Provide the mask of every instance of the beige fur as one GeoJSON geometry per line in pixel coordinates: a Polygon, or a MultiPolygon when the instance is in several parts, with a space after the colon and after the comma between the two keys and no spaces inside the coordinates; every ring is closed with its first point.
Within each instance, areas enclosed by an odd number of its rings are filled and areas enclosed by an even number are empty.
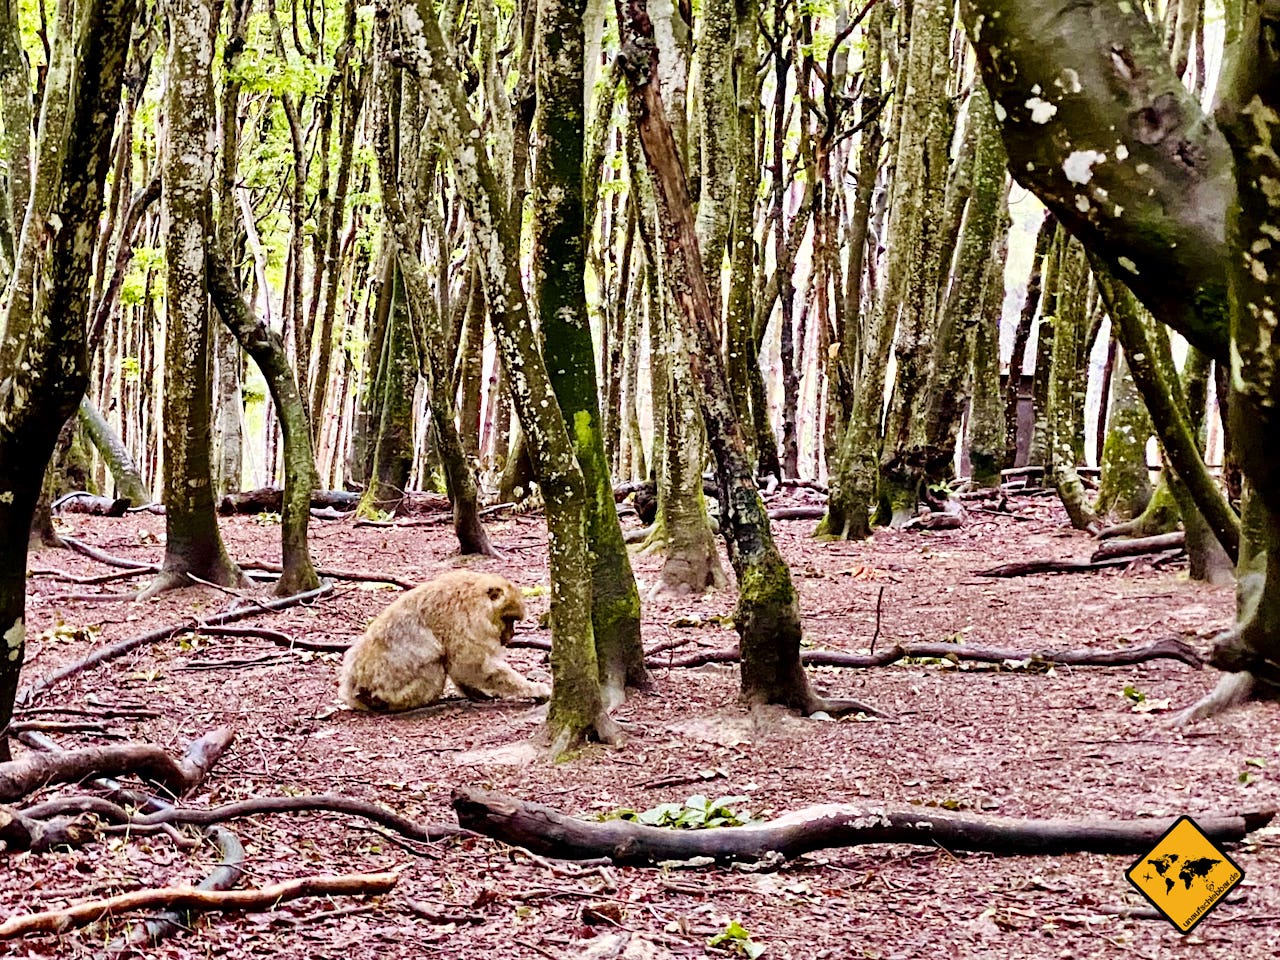
{"type": "Polygon", "coordinates": [[[354,710],[401,711],[424,706],[440,699],[447,674],[465,696],[475,699],[513,697],[545,700],[551,695],[548,685],[529,681],[505,662],[501,648],[514,637],[514,623],[527,615],[519,590],[502,576],[454,569],[412,589],[390,604],[369,626],[363,637],[346,652],[341,670],[339,696],[354,710]]]}

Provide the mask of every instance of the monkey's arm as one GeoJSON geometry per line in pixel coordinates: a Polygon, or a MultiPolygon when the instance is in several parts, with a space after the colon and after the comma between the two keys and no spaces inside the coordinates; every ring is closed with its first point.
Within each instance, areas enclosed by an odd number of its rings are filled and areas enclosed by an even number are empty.
{"type": "Polygon", "coordinates": [[[451,662],[449,673],[452,680],[465,695],[473,699],[516,698],[549,699],[551,691],[547,684],[531,681],[512,668],[499,654],[485,656],[475,655],[462,657],[451,662]]]}

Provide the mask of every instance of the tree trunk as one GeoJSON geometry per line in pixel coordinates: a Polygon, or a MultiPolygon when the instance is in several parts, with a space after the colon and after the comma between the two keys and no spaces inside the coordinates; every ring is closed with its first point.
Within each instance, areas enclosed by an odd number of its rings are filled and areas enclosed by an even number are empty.
{"type": "Polygon", "coordinates": [[[537,103],[534,129],[540,143],[533,179],[534,237],[532,271],[546,365],[566,425],[570,425],[574,451],[584,479],[586,535],[591,547],[591,615],[598,670],[606,709],[623,701],[626,687],[648,684],[640,635],[640,601],[612,494],[612,479],[602,437],[595,359],[584,288],[586,261],[583,197],[584,116],[583,105],[585,0],[539,0],[535,45],[537,103]]]}
{"type": "Polygon", "coordinates": [[[418,368],[414,353],[413,334],[403,275],[398,255],[392,255],[394,266],[391,278],[391,300],[382,354],[370,389],[378,394],[378,418],[371,439],[371,468],[357,514],[364,519],[379,513],[393,514],[399,511],[406,495],[413,464],[414,445],[413,399],[417,383],[418,368]]]}
{"type": "Polygon", "coordinates": [[[699,399],[716,463],[721,500],[721,526],[740,587],[735,622],[740,639],[743,699],[749,703],[779,703],[807,713],[832,706],[813,692],[799,658],[801,630],[797,595],[788,569],[772,539],[768,518],[758,491],[717,344],[713,335],[712,308],[702,267],[685,174],[657,84],[658,66],[645,0],[618,0],[617,6],[631,112],[653,180],[672,294],[680,309],[677,315],[699,348],[690,352],[691,366],[700,388],[699,399]]]}
{"type": "Polygon", "coordinates": [[[318,487],[310,427],[294,371],[289,363],[282,337],[253,315],[239,293],[234,279],[221,254],[210,252],[207,277],[213,301],[225,324],[240,346],[257,364],[271,394],[283,437],[284,455],[284,487],[281,516],[282,574],[275,589],[278,596],[288,596],[318,588],[319,581],[309,553],[308,532],[312,491],[318,487]]]}
{"type": "Polygon", "coordinates": [[[164,497],[166,524],[165,557],[160,575],[139,596],[151,596],[163,590],[190,585],[189,574],[223,586],[239,587],[248,583],[226,553],[217,524],[210,459],[211,408],[209,303],[205,246],[212,229],[213,115],[212,62],[218,20],[210,0],[175,0],[167,10],[170,33],[167,67],[168,85],[165,107],[169,133],[163,154],[163,201],[168,227],[166,242],[165,356],[163,410],[164,497]]]}
{"type": "Polygon", "coordinates": [[[1147,442],[1152,432],[1150,419],[1134,384],[1125,352],[1122,348],[1117,353],[1111,381],[1110,411],[1101,460],[1101,481],[1096,507],[1099,514],[1127,520],[1140,516],[1153,496],[1147,461],[1147,442]]]}
{"type": "MultiPolygon", "coordinates": [[[[446,149],[453,158],[461,197],[472,229],[491,318],[513,405],[529,440],[530,457],[546,502],[550,543],[553,694],[547,720],[553,750],[560,752],[592,735],[614,741],[620,736],[602,701],[591,614],[591,589],[586,536],[586,491],[583,477],[534,333],[521,280],[517,223],[484,151],[477,147],[484,139],[468,109],[461,79],[453,67],[429,0],[404,0],[396,7],[405,42],[404,50],[422,85],[423,94],[446,149]]],[[[383,30],[381,68],[387,68],[388,31],[383,30]]]]}
{"type": "Polygon", "coordinates": [[[143,506],[150,503],[150,496],[128,449],[118,435],[98,410],[87,398],[82,398],[79,407],[79,421],[99,454],[106,463],[115,482],[116,496],[130,500],[130,506],[143,506]]]}
{"type": "MultiPolygon", "coordinates": [[[[0,496],[0,637],[5,655],[0,656],[0,731],[8,730],[25,650],[25,603],[28,534],[42,481],[59,429],[73,412],[88,383],[85,319],[89,305],[92,267],[112,135],[134,12],[134,0],[93,0],[74,22],[69,15],[59,21],[59,32],[75,43],[75,70],[83,82],[59,90],[46,85],[46,95],[66,98],[58,108],[71,117],[71,124],[42,126],[35,179],[49,184],[56,227],[42,236],[24,231],[23,243],[39,245],[37,250],[17,252],[19,263],[27,256],[43,265],[43,295],[38,302],[19,301],[11,290],[1,325],[6,346],[0,363],[0,474],[8,495],[0,496]]],[[[10,758],[7,735],[0,735],[0,763],[10,758]]]]}

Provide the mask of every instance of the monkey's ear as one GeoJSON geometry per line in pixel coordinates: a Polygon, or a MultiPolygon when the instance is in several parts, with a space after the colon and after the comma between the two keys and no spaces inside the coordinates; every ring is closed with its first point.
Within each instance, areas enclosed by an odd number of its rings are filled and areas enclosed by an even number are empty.
{"type": "Polygon", "coordinates": [[[502,587],[492,586],[487,591],[488,598],[492,601],[498,601],[503,595],[502,587]]]}

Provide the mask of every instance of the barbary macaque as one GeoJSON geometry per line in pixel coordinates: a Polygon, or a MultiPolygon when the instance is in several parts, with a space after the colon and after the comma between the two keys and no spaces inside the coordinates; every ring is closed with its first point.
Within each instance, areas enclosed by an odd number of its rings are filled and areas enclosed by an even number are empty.
{"type": "Polygon", "coordinates": [[[403,711],[425,706],[441,698],[447,675],[465,696],[474,699],[507,698],[549,699],[549,685],[528,680],[504,661],[501,648],[514,638],[514,624],[527,615],[519,589],[502,576],[453,569],[403,594],[374,619],[362,637],[346,652],[341,670],[339,696],[353,709],[380,711],[403,711]]]}

